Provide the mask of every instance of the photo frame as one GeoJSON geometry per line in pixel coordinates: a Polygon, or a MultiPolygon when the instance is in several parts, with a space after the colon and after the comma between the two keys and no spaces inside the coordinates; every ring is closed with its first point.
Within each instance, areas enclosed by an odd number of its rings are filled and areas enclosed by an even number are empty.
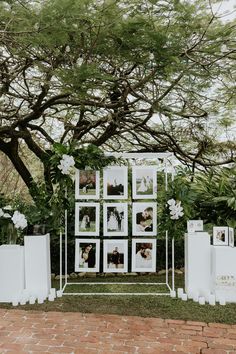
{"type": "Polygon", "coordinates": [[[118,199],[120,200],[129,198],[128,197],[128,170],[127,166],[109,166],[104,169],[103,174],[103,198],[106,199],[114,200],[118,199]]]}
{"type": "Polygon", "coordinates": [[[216,246],[228,246],[229,242],[228,241],[228,227],[220,226],[216,226],[218,227],[213,227],[213,245],[216,246]]]}
{"type": "Polygon", "coordinates": [[[153,202],[147,202],[143,203],[135,202],[133,203],[132,218],[132,232],[133,236],[155,236],[157,232],[157,203],[153,202]]]}
{"type": "Polygon", "coordinates": [[[99,272],[100,256],[100,240],[92,239],[76,239],[75,242],[75,272],[99,272]]]}
{"type": "Polygon", "coordinates": [[[229,245],[230,247],[234,247],[234,228],[230,227],[229,228],[229,245]]]}
{"type": "Polygon", "coordinates": [[[90,170],[80,170],[76,169],[75,178],[75,199],[81,199],[79,200],[87,199],[85,200],[94,199],[99,199],[100,195],[100,171],[90,170]]]}
{"type": "Polygon", "coordinates": [[[103,208],[103,226],[104,236],[128,236],[128,204],[126,203],[104,203],[103,208]]]}
{"type": "Polygon", "coordinates": [[[108,239],[110,240],[104,240],[103,245],[103,271],[106,273],[123,273],[128,271],[128,240],[112,240],[108,239]]]}
{"type": "Polygon", "coordinates": [[[187,223],[187,230],[188,232],[203,231],[203,220],[188,220],[187,223]]]}
{"type": "Polygon", "coordinates": [[[99,218],[100,204],[98,203],[80,202],[76,202],[75,205],[75,235],[78,236],[99,236],[99,218]]]}
{"type": "Polygon", "coordinates": [[[132,272],[156,272],[156,239],[145,239],[141,238],[139,239],[133,239],[132,242],[132,272]]]}
{"type": "Polygon", "coordinates": [[[157,170],[156,166],[133,166],[132,169],[132,193],[133,199],[156,199],[157,195],[157,170]]]}

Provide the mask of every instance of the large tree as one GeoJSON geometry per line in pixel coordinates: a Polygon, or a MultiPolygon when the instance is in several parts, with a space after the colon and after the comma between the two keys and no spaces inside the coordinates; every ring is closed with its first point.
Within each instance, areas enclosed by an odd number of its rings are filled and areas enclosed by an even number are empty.
{"type": "Polygon", "coordinates": [[[42,162],[46,184],[50,187],[50,167],[48,159],[54,143],[73,144],[91,143],[111,151],[172,151],[181,160],[188,164],[208,166],[235,161],[235,144],[231,137],[222,138],[223,130],[218,141],[219,127],[228,128],[232,122],[231,115],[234,110],[235,98],[235,22],[224,23],[213,10],[210,1],[200,0],[91,0],[57,0],[25,1],[9,0],[0,2],[0,151],[8,157],[28,187],[33,186],[31,193],[35,196],[37,188],[29,166],[22,157],[20,148],[27,148],[42,162]]]}

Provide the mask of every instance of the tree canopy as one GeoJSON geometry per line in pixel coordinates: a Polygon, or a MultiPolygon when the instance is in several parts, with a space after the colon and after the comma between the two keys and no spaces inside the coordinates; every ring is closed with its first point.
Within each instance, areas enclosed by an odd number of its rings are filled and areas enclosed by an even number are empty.
{"type": "Polygon", "coordinates": [[[179,160],[194,167],[198,165],[207,167],[235,161],[235,141],[229,133],[235,108],[235,60],[236,56],[235,41],[235,22],[222,22],[209,3],[204,0],[99,0],[53,0],[27,1],[9,0],[0,2],[0,151],[9,158],[27,186],[36,185],[27,159],[22,154],[22,149],[26,149],[42,163],[46,183],[50,183],[50,166],[48,162],[55,142],[59,142],[68,146],[80,146],[92,144],[110,151],[136,151],[173,152],[179,160]]]}

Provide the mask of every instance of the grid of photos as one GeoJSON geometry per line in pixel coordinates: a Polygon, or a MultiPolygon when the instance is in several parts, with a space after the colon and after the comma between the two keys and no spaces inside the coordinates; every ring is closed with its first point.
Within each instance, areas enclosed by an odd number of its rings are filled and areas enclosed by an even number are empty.
{"type": "Polygon", "coordinates": [[[76,202],[75,207],[75,235],[78,236],[82,235],[83,236],[99,236],[99,216],[100,204],[98,203],[89,203],[83,202],[85,203],[76,202]]]}
{"type": "Polygon", "coordinates": [[[132,169],[132,188],[133,198],[136,199],[155,199],[157,196],[157,187],[156,178],[157,170],[155,166],[133,166],[132,169]]]}
{"type": "MultiPolygon", "coordinates": [[[[124,201],[128,198],[128,170],[127,166],[110,166],[103,169],[103,236],[108,237],[118,237],[121,239],[110,238],[103,241],[103,272],[108,273],[123,273],[128,272],[128,239],[122,239],[128,236],[128,201],[124,201]]],[[[137,272],[156,272],[156,239],[150,237],[155,237],[157,233],[157,204],[155,200],[157,196],[157,170],[156,166],[132,166],[132,198],[138,201],[132,202],[132,271],[137,272]]],[[[100,256],[100,239],[89,239],[90,236],[96,237],[100,235],[100,202],[96,202],[100,197],[100,171],[90,170],[77,170],[75,182],[75,196],[76,200],[75,207],[75,236],[84,237],[75,239],[75,272],[99,272],[100,256]]]]}
{"type": "Polygon", "coordinates": [[[156,272],[156,240],[154,239],[133,239],[132,242],[132,272],[156,272]]]}
{"type": "Polygon", "coordinates": [[[89,170],[78,170],[77,168],[75,176],[75,198],[78,199],[99,199],[99,193],[100,189],[99,186],[100,178],[100,173],[99,171],[89,170]]]}
{"type": "Polygon", "coordinates": [[[103,218],[104,236],[128,236],[128,207],[127,203],[104,203],[103,210],[103,218]]]}
{"type": "Polygon", "coordinates": [[[108,273],[111,272],[120,273],[127,272],[128,270],[128,240],[104,240],[103,259],[103,271],[108,273]]]}
{"type": "Polygon", "coordinates": [[[100,258],[99,260],[100,252],[100,241],[98,240],[82,239],[76,239],[75,244],[75,271],[78,272],[99,272],[99,266],[100,258]]]}

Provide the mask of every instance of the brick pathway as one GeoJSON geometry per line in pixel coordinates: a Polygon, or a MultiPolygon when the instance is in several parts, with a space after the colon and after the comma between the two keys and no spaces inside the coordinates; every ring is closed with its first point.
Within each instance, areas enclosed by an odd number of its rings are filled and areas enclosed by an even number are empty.
{"type": "Polygon", "coordinates": [[[79,313],[46,312],[0,309],[0,353],[13,353],[17,354],[30,353],[47,353],[110,354],[133,353],[147,354],[164,353],[182,353],[227,354],[236,353],[236,325],[208,324],[201,322],[196,322],[176,320],[165,320],[157,318],[147,318],[110,315],[83,314],[79,313]]]}

